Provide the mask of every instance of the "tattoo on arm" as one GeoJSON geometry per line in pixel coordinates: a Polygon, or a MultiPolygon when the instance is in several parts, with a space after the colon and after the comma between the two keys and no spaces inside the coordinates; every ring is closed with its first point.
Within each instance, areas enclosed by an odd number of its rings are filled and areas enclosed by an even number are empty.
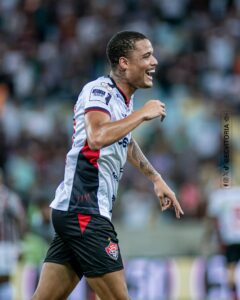
{"type": "Polygon", "coordinates": [[[128,147],[128,159],[130,163],[140,170],[143,174],[151,179],[156,176],[159,175],[158,173],[151,164],[145,156],[137,143],[134,139],[131,139],[131,141],[128,147]]]}

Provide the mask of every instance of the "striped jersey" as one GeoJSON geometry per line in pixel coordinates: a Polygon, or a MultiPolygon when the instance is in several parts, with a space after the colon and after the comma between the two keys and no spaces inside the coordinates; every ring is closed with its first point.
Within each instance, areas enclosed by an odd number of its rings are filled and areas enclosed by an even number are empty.
{"type": "MultiPolygon", "coordinates": [[[[12,275],[14,271],[17,263],[19,254],[21,251],[20,243],[20,239],[23,227],[25,224],[25,212],[21,200],[18,195],[13,192],[0,182],[0,276],[7,276],[12,275]]],[[[4,296],[0,296],[0,300],[4,296]]]]}
{"type": "Polygon", "coordinates": [[[236,186],[234,187],[218,189],[211,193],[208,206],[208,214],[212,217],[217,218],[219,226],[220,234],[223,241],[226,245],[235,244],[240,244],[240,187],[236,186]]]}
{"type": "Polygon", "coordinates": [[[67,155],[63,182],[59,185],[55,193],[55,197],[50,206],[55,209],[66,211],[73,211],[85,214],[95,214],[104,216],[111,219],[113,205],[116,198],[119,181],[123,173],[123,167],[127,158],[127,150],[131,137],[131,133],[114,143],[99,150],[91,150],[88,145],[86,133],[84,115],[90,111],[101,111],[109,114],[111,121],[123,119],[133,112],[133,95],[129,100],[119,88],[111,77],[107,77],[100,77],[94,81],[90,82],[84,86],[79,96],[76,104],[74,108],[74,131],[72,147],[67,155]]]}

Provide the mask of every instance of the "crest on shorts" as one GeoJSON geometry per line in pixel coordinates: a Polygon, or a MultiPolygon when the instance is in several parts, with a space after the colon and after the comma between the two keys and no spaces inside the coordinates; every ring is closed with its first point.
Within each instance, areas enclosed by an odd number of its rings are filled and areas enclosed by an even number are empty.
{"type": "Polygon", "coordinates": [[[109,244],[105,249],[107,253],[112,259],[117,260],[118,258],[119,253],[118,244],[114,243],[111,240],[109,244]]]}

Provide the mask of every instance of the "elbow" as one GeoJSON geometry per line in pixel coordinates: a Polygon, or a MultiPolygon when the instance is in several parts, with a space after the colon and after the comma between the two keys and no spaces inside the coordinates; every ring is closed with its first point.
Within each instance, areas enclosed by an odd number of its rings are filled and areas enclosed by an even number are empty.
{"type": "Polygon", "coordinates": [[[96,137],[93,138],[88,138],[88,145],[90,149],[91,150],[95,151],[99,150],[103,147],[103,143],[100,141],[102,140],[96,137]]]}

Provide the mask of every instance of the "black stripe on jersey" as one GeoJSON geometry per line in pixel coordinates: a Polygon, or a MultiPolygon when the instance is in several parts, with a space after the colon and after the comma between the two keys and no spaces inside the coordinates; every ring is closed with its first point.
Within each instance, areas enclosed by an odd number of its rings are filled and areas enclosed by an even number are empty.
{"type": "Polygon", "coordinates": [[[99,185],[98,172],[98,166],[97,161],[99,157],[100,150],[91,150],[88,145],[86,140],[85,146],[80,150],[77,161],[70,200],[69,209],[71,211],[75,211],[88,214],[99,214],[99,211],[97,195],[99,185]]]}

